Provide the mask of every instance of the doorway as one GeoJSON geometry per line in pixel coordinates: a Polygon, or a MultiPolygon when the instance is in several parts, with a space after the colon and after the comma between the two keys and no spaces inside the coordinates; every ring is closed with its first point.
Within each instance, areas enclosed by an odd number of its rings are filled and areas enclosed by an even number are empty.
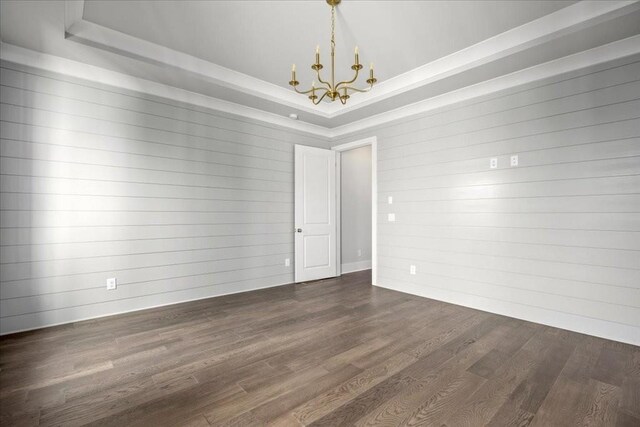
{"type": "Polygon", "coordinates": [[[338,223],[337,232],[337,255],[338,275],[368,269],[372,269],[372,283],[376,285],[377,209],[377,137],[371,137],[331,148],[337,153],[336,183],[337,191],[337,219],[338,223]]]}
{"type": "Polygon", "coordinates": [[[372,268],[372,284],[376,285],[377,199],[377,139],[372,137],[334,147],[330,150],[295,145],[295,281],[300,282],[338,276],[344,273],[372,268]]]}

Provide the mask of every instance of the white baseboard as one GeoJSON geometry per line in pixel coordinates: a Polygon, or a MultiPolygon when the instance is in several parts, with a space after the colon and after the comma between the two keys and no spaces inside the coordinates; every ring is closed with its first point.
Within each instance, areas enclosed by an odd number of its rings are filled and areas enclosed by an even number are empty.
{"type": "Polygon", "coordinates": [[[348,263],[341,264],[342,274],[344,274],[363,270],[372,269],[372,260],[363,260],[365,261],[360,261],[348,263]]]}
{"type": "Polygon", "coordinates": [[[113,300],[98,304],[100,307],[88,306],[79,308],[62,309],[49,312],[49,317],[42,317],[42,313],[5,318],[0,327],[0,336],[91,320],[109,317],[195,301],[260,290],[292,284],[294,280],[290,280],[283,283],[239,287],[237,282],[228,287],[220,286],[211,292],[201,296],[190,296],[183,291],[179,292],[179,296],[171,298],[172,293],[168,293],[152,295],[146,295],[126,300],[113,300]],[[123,303],[127,303],[127,307],[122,309],[123,303]],[[7,323],[7,318],[12,321],[7,323]]]}
{"type": "Polygon", "coordinates": [[[505,304],[495,300],[478,296],[465,295],[440,289],[427,287],[401,281],[392,281],[384,278],[385,284],[375,284],[380,287],[418,296],[505,316],[576,332],[635,345],[640,345],[640,335],[637,327],[591,318],[575,315],[523,304],[511,303],[505,304]]]}

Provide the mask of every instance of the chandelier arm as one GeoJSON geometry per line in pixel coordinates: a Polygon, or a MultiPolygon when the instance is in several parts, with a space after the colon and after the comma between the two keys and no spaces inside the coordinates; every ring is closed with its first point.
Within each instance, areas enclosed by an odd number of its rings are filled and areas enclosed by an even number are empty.
{"type": "Polygon", "coordinates": [[[331,86],[328,82],[323,80],[321,77],[320,72],[320,70],[316,70],[318,80],[321,84],[325,84],[327,87],[327,89],[332,90],[331,86]]]}
{"type": "Polygon", "coordinates": [[[355,75],[352,79],[348,81],[344,81],[340,82],[336,85],[336,92],[340,86],[343,85],[347,85],[351,84],[357,80],[359,74],[359,70],[356,69],[355,71],[355,75]]]}
{"type": "Polygon", "coordinates": [[[349,86],[348,85],[347,90],[351,90],[357,92],[364,93],[368,92],[373,88],[373,84],[371,84],[368,88],[364,89],[360,89],[353,87],[349,86]]]}
{"type": "MultiPolygon", "coordinates": [[[[305,95],[313,92],[314,90],[313,88],[310,89],[306,91],[302,91],[298,90],[296,86],[293,86],[293,87],[295,91],[296,92],[300,94],[305,94],[305,95]]],[[[319,89],[317,88],[314,89],[317,90],[319,89]]]]}
{"type": "Polygon", "coordinates": [[[329,91],[325,91],[323,95],[321,97],[316,100],[312,100],[313,104],[316,105],[317,105],[328,95],[329,91]]]}

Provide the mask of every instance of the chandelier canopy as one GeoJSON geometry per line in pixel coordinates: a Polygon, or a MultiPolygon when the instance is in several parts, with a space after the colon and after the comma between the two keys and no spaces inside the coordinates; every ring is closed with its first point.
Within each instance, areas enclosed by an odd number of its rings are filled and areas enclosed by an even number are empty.
{"type": "Polygon", "coordinates": [[[327,96],[332,102],[338,99],[344,105],[350,97],[349,93],[356,92],[366,92],[370,91],[377,80],[374,76],[373,63],[370,64],[369,77],[366,82],[369,86],[365,88],[357,88],[351,85],[358,79],[359,72],[364,67],[360,64],[359,57],[358,46],[355,47],[355,55],[354,64],[350,67],[356,73],[351,80],[335,83],[335,9],[341,0],[325,0],[331,7],[331,65],[330,82],[323,80],[319,71],[324,68],[320,61],[320,47],[316,46],[315,61],[310,68],[316,71],[318,81],[321,85],[316,88],[316,81],[312,82],[311,89],[304,91],[297,90],[300,83],[296,79],[296,65],[292,64],[291,79],[289,83],[297,93],[307,95],[310,100],[316,105],[320,103],[327,96]]]}

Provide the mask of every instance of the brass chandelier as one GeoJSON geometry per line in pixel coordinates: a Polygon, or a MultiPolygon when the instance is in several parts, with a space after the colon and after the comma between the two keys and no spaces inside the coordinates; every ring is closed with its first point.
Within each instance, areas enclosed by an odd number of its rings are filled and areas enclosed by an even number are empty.
{"type": "Polygon", "coordinates": [[[313,80],[311,89],[304,91],[300,91],[297,87],[300,83],[296,79],[296,65],[292,64],[291,79],[289,83],[297,93],[308,95],[308,98],[316,105],[320,103],[326,96],[333,102],[337,99],[344,105],[350,97],[349,92],[366,92],[370,91],[377,80],[374,76],[373,67],[373,63],[370,64],[369,77],[365,82],[370,86],[364,89],[357,88],[351,85],[357,80],[360,71],[363,67],[359,61],[359,54],[357,45],[355,48],[355,59],[351,69],[355,71],[355,75],[351,80],[335,83],[335,9],[341,0],[325,0],[331,7],[331,75],[330,82],[323,80],[319,72],[323,67],[320,61],[320,48],[316,46],[315,59],[315,63],[311,65],[311,69],[316,71],[318,82],[322,85],[318,88],[313,80]]]}

